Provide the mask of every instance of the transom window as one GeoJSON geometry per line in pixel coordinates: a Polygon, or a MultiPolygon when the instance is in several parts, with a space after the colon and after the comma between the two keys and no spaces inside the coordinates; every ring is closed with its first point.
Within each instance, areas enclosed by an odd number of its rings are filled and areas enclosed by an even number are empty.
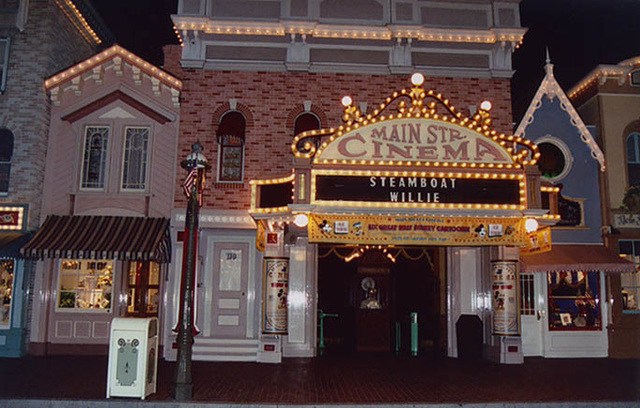
{"type": "Polygon", "coordinates": [[[123,169],[122,174],[122,190],[146,190],[147,174],[149,142],[150,129],[146,127],[126,127],[125,132],[123,169]]]}
{"type": "Polygon", "coordinates": [[[9,192],[9,186],[11,167],[14,144],[14,136],[12,132],[6,128],[2,128],[0,131],[0,194],[4,193],[5,194],[9,192]]]}
{"type": "Polygon", "coordinates": [[[640,133],[634,132],[627,136],[626,145],[627,143],[627,171],[628,185],[629,187],[640,186],[640,133]]]}
{"type": "Polygon", "coordinates": [[[243,182],[244,152],[246,121],[244,117],[240,112],[233,111],[225,114],[221,119],[217,133],[217,138],[219,145],[218,178],[219,182],[243,182]]]}
{"type": "Polygon", "coordinates": [[[61,261],[58,298],[57,307],[60,309],[72,309],[109,311],[111,308],[111,302],[113,279],[113,260],[91,260],[63,259],[61,261]]]}
{"type": "Polygon", "coordinates": [[[109,127],[101,126],[87,126],[85,130],[83,164],[81,184],[81,188],[86,189],[103,189],[105,186],[106,162],[109,133],[109,127]]]}
{"type": "Polygon", "coordinates": [[[636,267],[635,272],[621,274],[622,298],[622,303],[623,313],[640,313],[640,307],[639,303],[640,299],[640,275],[638,271],[640,268],[640,240],[621,240],[618,242],[619,246],[619,253],[634,263],[636,267]]]}

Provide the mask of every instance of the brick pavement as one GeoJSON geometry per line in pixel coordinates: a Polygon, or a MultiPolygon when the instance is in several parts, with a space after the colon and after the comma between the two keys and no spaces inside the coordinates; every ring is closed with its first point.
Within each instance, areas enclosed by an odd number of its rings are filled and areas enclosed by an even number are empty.
{"type": "MultiPolygon", "coordinates": [[[[584,359],[553,359],[527,358],[524,365],[500,365],[484,361],[465,361],[454,359],[414,358],[370,355],[366,356],[330,357],[311,359],[287,359],[281,364],[193,362],[194,401],[211,403],[325,405],[330,404],[438,404],[542,402],[588,402],[617,401],[640,407],[640,360],[584,359]]],[[[17,359],[0,359],[0,399],[54,399],[96,401],[105,399],[107,356],[48,356],[17,359]]],[[[158,376],[158,392],[147,399],[153,401],[170,401],[175,363],[160,361],[158,376]]]]}

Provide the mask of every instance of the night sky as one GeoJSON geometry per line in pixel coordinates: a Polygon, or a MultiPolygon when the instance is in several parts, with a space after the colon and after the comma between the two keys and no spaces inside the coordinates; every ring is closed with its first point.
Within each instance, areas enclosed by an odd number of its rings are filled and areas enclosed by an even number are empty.
{"type": "MultiPolygon", "coordinates": [[[[528,106],[544,75],[545,47],[548,46],[556,78],[565,92],[599,64],[615,64],[625,59],[640,55],[640,0],[522,0],[521,5],[521,25],[529,29],[522,45],[514,54],[513,62],[516,73],[512,81],[514,121],[518,121],[528,106]]],[[[177,43],[170,16],[177,11],[177,0],[91,0],[94,7],[115,36],[119,44],[158,66],[162,65],[162,45],[177,43]]]]}

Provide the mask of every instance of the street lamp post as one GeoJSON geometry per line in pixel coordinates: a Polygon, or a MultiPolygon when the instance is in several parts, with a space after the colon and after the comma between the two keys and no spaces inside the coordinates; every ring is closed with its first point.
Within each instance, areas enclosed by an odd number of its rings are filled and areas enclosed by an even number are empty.
{"type": "Polygon", "coordinates": [[[188,171],[183,188],[188,199],[188,203],[185,224],[186,249],[184,253],[184,257],[180,293],[180,304],[179,321],[176,328],[178,332],[177,339],[177,362],[176,366],[174,398],[178,401],[191,400],[193,386],[191,373],[192,363],[192,353],[193,337],[195,333],[194,318],[194,299],[199,209],[202,204],[202,193],[204,189],[205,171],[210,168],[205,157],[202,153],[203,146],[197,142],[192,145],[192,152],[181,162],[181,166],[188,171]]]}

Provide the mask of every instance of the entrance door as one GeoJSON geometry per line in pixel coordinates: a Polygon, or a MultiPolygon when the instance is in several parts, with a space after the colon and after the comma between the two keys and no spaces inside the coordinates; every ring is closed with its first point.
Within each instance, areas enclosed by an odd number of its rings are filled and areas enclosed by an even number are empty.
{"type": "Polygon", "coordinates": [[[249,244],[237,242],[209,242],[207,255],[212,261],[207,263],[212,277],[211,291],[206,291],[212,295],[211,303],[211,336],[218,337],[238,338],[246,336],[247,316],[247,282],[249,258],[249,244]]]}
{"type": "Polygon", "coordinates": [[[545,327],[547,323],[546,310],[546,287],[545,283],[546,273],[520,273],[521,303],[522,346],[524,356],[544,356],[544,337],[545,327]]]}

